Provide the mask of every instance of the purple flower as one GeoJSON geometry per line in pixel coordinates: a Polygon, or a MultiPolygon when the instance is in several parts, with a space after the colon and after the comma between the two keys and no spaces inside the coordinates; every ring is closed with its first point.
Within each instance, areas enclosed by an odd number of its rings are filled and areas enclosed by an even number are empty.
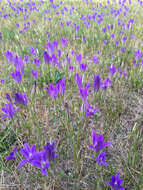
{"type": "Polygon", "coordinates": [[[99,75],[95,75],[94,78],[93,87],[94,91],[98,91],[100,89],[101,85],[101,79],[99,75]]]}
{"type": "Polygon", "coordinates": [[[79,28],[79,25],[74,24],[75,31],[78,32],[79,28]]]}
{"type": "Polygon", "coordinates": [[[71,65],[69,65],[69,70],[72,70],[73,72],[74,68],[72,65],[71,65]]]}
{"type": "Polygon", "coordinates": [[[123,44],[127,39],[127,37],[125,35],[122,40],[123,40],[123,44]]]}
{"type": "Polygon", "coordinates": [[[36,80],[38,77],[38,70],[33,70],[32,73],[33,78],[36,80]]]}
{"type": "Polygon", "coordinates": [[[123,54],[125,51],[125,47],[124,47],[120,49],[123,54]]]}
{"type": "Polygon", "coordinates": [[[7,118],[12,119],[13,118],[16,111],[13,107],[13,106],[10,102],[9,104],[5,104],[5,106],[0,109],[5,113],[2,117],[2,119],[6,117],[9,117],[7,118]]]}
{"type": "Polygon", "coordinates": [[[48,89],[46,88],[45,88],[48,93],[52,99],[55,99],[56,98],[58,94],[58,89],[56,84],[55,86],[51,83],[49,83],[49,85],[48,89]]]}
{"type": "Polygon", "coordinates": [[[9,156],[8,156],[4,159],[9,160],[16,160],[16,156],[15,153],[17,152],[17,148],[15,147],[13,150],[13,152],[10,152],[9,156]]]}
{"type": "Polygon", "coordinates": [[[116,46],[120,45],[119,44],[119,41],[118,40],[115,42],[116,46]]]}
{"type": "Polygon", "coordinates": [[[114,65],[111,65],[109,68],[110,74],[113,75],[114,75],[114,74],[116,71],[116,69],[114,65]]]}
{"type": "Polygon", "coordinates": [[[30,53],[34,56],[38,55],[37,54],[37,48],[31,48],[30,51],[30,53]]]}
{"type": "Polygon", "coordinates": [[[85,106],[86,112],[85,116],[88,117],[96,114],[99,110],[98,108],[92,108],[90,104],[86,101],[85,102],[85,106]]]}
{"type": "Polygon", "coordinates": [[[41,151],[35,154],[33,158],[32,164],[35,166],[36,166],[41,169],[41,173],[45,175],[46,177],[47,175],[47,170],[50,166],[50,162],[52,161],[53,162],[58,155],[55,151],[56,151],[55,146],[56,142],[55,139],[52,143],[51,145],[48,141],[44,147],[44,150],[41,151]]]}
{"type": "Polygon", "coordinates": [[[80,76],[77,72],[75,75],[75,80],[77,84],[79,89],[82,88],[82,78],[83,80],[82,76],[80,76]]]}
{"type": "Polygon", "coordinates": [[[12,72],[11,75],[13,78],[17,83],[21,83],[23,73],[20,72],[16,70],[13,74],[12,72]]]}
{"type": "Polygon", "coordinates": [[[24,55],[24,62],[27,63],[28,62],[30,57],[28,55],[24,55]]]}
{"type": "Polygon", "coordinates": [[[6,81],[2,79],[0,80],[1,84],[4,84],[5,82],[6,81]]]}
{"type": "Polygon", "coordinates": [[[63,77],[63,79],[58,81],[57,87],[58,93],[63,95],[65,91],[66,83],[65,77],[63,77]]]}
{"type": "Polygon", "coordinates": [[[32,162],[34,158],[34,155],[37,153],[35,145],[34,144],[31,148],[28,143],[24,143],[24,148],[21,148],[20,152],[26,159],[21,161],[18,166],[20,168],[25,164],[29,162],[29,163],[33,163],[32,162]]]}
{"type": "Polygon", "coordinates": [[[121,185],[123,181],[124,180],[120,178],[120,174],[118,173],[117,172],[116,176],[112,176],[112,180],[110,183],[110,181],[106,183],[109,185],[115,190],[124,190],[125,188],[121,186],[121,185]]]}
{"type": "Polygon", "coordinates": [[[67,39],[66,39],[62,37],[61,39],[61,43],[62,47],[66,47],[67,45],[67,39]]]}
{"type": "Polygon", "coordinates": [[[105,46],[108,42],[108,40],[104,40],[104,44],[105,46]]]}
{"type": "Polygon", "coordinates": [[[11,96],[7,93],[6,94],[6,99],[10,102],[12,102],[12,100],[11,96]]]}
{"type": "Polygon", "coordinates": [[[86,100],[89,93],[88,92],[89,87],[89,83],[86,83],[84,88],[80,88],[79,91],[80,89],[80,94],[79,95],[84,102],[86,100]]]}
{"type": "Polygon", "coordinates": [[[55,158],[59,155],[54,151],[56,151],[55,146],[56,141],[53,141],[51,145],[48,141],[44,147],[44,150],[43,150],[39,152],[34,152],[34,154],[32,153],[33,156],[32,157],[30,160],[30,163],[35,166],[41,169],[41,173],[45,175],[46,177],[47,175],[47,170],[50,166],[50,162],[55,160],[55,158]]]}
{"type": "Polygon", "coordinates": [[[101,79],[99,75],[95,75],[94,77],[93,86],[94,92],[99,90],[99,89],[101,86],[101,79]]]}
{"type": "Polygon", "coordinates": [[[114,39],[115,38],[115,34],[111,34],[111,38],[114,39]]]}
{"type": "Polygon", "coordinates": [[[113,143],[109,142],[104,142],[104,136],[102,134],[98,136],[96,133],[96,132],[93,128],[92,133],[92,141],[93,145],[89,145],[89,149],[91,149],[95,151],[96,152],[97,152],[101,151],[104,147],[109,146],[113,143]]]}
{"type": "Polygon", "coordinates": [[[82,55],[80,54],[78,55],[76,55],[76,61],[80,64],[82,60],[82,55]]]}
{"type": "Polygon", "coordinates": [[[87,67],[87,64],[82,63],[81,65],[80,63],[80,70],[83,72],[85,72],[87,67]]]}
{"type": "Polygon", "coordinates": [[[8,61],[12,62],[13,60],[13,56],[12,51],[11,53],[8,49],[7,51],[4,55],[8,60],[8,61]]]}
{"type": "Polygon", "coordinates": [[[15,100],[15,102],[13,103],[18,104],[22,104],[20,105],[26,106],[28,102],[28,99],[26,93],[20,94],[22,93],[16,93],[14,94],[15,100]]]}
{"type": "Polygon", "coordinates": [[[40,59],[39,58],[35,58],[34,60],[34,64],[38,67],[40,64],[40,59]]]}
{"type": "Polygon", "coordinates": [[[51,58],[47,52],[45,51],[44,50],[43,55],[45,64],[49,64],[51,60],[51,58]]]}
{"type": "Polygon", "coordinates": [[[13,58],[13,60],[16,71],[23,73],[24,72],[23,61],[22,57],[18,58],[18,56],[17,56],[13,58]]]}
{"type": "Polygon", "coordinates": [[[97,57],[93,56],[93,63],[95,64],[99,62],[99,59],[97,57]]]}
{"type": "Polygon", "coordinates": [[[43,151],[38,152],[35,154],[33,156],[31,164],[41,169],[41,173],[46,176],[47,176],[47,170],[50,166],[50,165],[49,161],[47,157],[47,152],[45,150],[41,150],[43,151]]]}
{"type": "Polygon", "coordinates": [[[108,77],[102,84],[102,88],[103,90],[106,89],[106,88],[111,86],[112,84],[110,79],[108,77]]]}
{"type": "Polygon", "coordinates": [[[48,141],[44,147],[44,149],[46,152],[47,158],[49,161],[50,162],[55,160],[55,159],[58,155],[59,154],[55,153],[56,149],[55,148],[56,141],[54,140],[51,145],[48,141]]]}
{"type": "Polygon", "coordinates": [[[100,153],[96,158],[96,161],[98,165],[102,165],[107,166],[108,165],[106,161],[105,162],[106,158],[106,152],[104,152],[100,153]]]}

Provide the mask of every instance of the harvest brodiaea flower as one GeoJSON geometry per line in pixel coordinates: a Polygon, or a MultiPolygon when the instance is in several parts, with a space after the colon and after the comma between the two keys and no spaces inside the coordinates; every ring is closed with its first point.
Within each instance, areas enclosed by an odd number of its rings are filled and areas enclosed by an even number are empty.
{"type": "Polygon", "coordinates": [[[14,94],[15,100],[15,102],[13,103],[18,104],[22,104],[20,105],[26,106],[28,102],[27,94],[26,93],[20,94],[21,93],[16,93],[14,94]]]}
{"type": "Polygon", "coordinates": [[[112,190],[125,190],[125,188],[121,186],[121,185],[123,181],[124,180],[120,178],[120,174],[118,173],[117,172],[116,176],[112,176],[112,180],[110,183],[110,181],[106,183],[109,185],[114,189],[112,190]]]}
{"type": "Polygon", "coordinates": [[[15,113],[17,110],[13,108],[13,106],[10,102],[9,104],[5,104],[5,106],[0,109],[5,113],[2,117],[2,119],[6,117],[10,119],[12,119],[13,118],[15,113]]]}
{"type": "Polygon", "coordinates": [[[95,151],[96,152],[98,152],[104,148],[104,147],[109,146],[113,143],[109,142],[104,142],[104,136],[102,134],[98,136],[96,133],[96,132],[93,128],[92,133],[92,143],[94,144],[90,145],[89,144],[89,149],[91,149],[95,151]]]}
{"type": "Polygon", "coordinates": [[[96,161],[98,165],[102,165],[107,166],[108,165],[106,161],[105,162],[106,158],[106,152],[104,152],[100,153],[96,158],[96,161]]]}
{"type": "Polygon", "coordinates": [[[24,148],[21,148],[20,152],[26,159],[21,161],[18,166],[20,168],[25,164],[29,162],[32,163],[33,157],[36,152],[36,148],[34,144],[31,148],[28,143],[24,143],[24,148]]]}
{"type": "Polygon", "coordinates": [[[13,152],[10,152],[9,156],[8,156],[4,159],[9,160],[16,160],[16,156],[15,153],[17,152],[17,148],[15,147],[13,150],[13,152]]]}
{"type": "Polygon", "coordinates": [[[17,83],[21,83],[23,73],[22,73],[18,71],[13,72],[15,73],[11,73],[11,74],[13,78],[17,83]]]}
{"type": "Polygon", "coordinates": [[[94,90],[94,91],[98,91],[100,89],[101,85],[101,79],[99,75],[95,75],[94,78],[93,86],[94,90]]]}
{"type": "Polygon", "coordinates": [[[31,148],[28,143],[26,143],[24,144],[24,148],[21,148],[20,153],[27,159],[22,160],[19,164],[18,167],[21,168],[24,164],[29,163],[41,169],[41,173],[46,176],[47,176],[47,170],[50,166],[50,162],[55,160],[55,158],[59,155],[54,151],[56,151],[55,147],[56,141],[53,141],[51,145],[48,141],[44,147],[44,149],[39,152],[36,151],[36,148],[34,144],[31,148]]]}

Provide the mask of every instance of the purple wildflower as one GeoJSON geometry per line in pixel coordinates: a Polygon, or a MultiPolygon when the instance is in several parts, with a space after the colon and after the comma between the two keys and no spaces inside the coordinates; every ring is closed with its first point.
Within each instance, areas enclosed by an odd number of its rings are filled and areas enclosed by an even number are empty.
{"type": "Polygon", "coordinates": [[[66,39],[62,37],[61,39],[61,43],[62,47],[66,47],[67,45],[67,39],[66,39]]]}
{"type": "Polygon", "coordinates": [[[99,110],[98,108],[92,108],[90,104],[86,101],[85,102],[86,108],[86,112],[85,116],[88,117],[96,114],[99,110]]]}
{"type": "Polygon", "coordinates": [[[56,141],[54,140],[51,145],[48,141],[44,147],[45,152],[46,150],[47,157],[49,161],[50,163],[50,161],[54,161],[54,160],[58,155],[59,154],[55,153],[56,149],[55,148],[56,141]]]}
{"type": "Polygon", "coordinates": [[[96,161],[98,165],[102,165],[107,166],[108,165],[106,161],[105,162],[106,158],[106,152],[104,152],[100,153],[96,158],[96,161]]]}
{"type": "Polygon", "coordinates": [[[21,83],[23,73],[20,72],[16,70],[13,74],[12,72],[11,74],[13,78],[17,83],[21,83]]]}
{"type": "Polygon", "coordinates": [[[35,58],[34,60],[34,64],[38,67],[40,64],[40,59],[39,58],[35,58]]]}
{"type": "Polygon", "coordinates": [[[95,75],[94,78],[93,86],[94,90],[94,91],[98,91],[100,89],[101,85],[101,79],[99,75],[95,75]]]}
{"type": "Polygon", "coordinates": [[[34,156],[37,152],[36,149],[35,145],[34,144],[31,148],[28,143],[24,143],[24,148],[21,148],[20,152],[26,159],[21,161],[18,166],[20,168],[25,164],[29,162],[30,163],[32,163],[34,156]]]}
{"type": "Polygon", "coordinates": [[[41,169],[41,173],[46,176],[47,176],[47,170],[50,166],[50,165],[49,161],[47,157],[47,152],[45,150],[41,150],[43,151],[38,152],[33,155],[32,162],[30,162],[31,164],[41,169]]]}
{"type": "Polygon", "coordinates": [[[87,67],[87,64],[82,63],[81,65],[80,63],[80,70],[83,72],[85,72],[87,67]]]}
{"type": "Polygon", "coordinates": [[[83,80],[82,76],[80,76],[77,72],[75,75],[75,79],[79,89],[82,88],[82,78],[83,80]]]}
{"type": "Polygon", "coordinates": [[[80,94],[79,95],[84,102],[86,100],[89,93],[88,91],[89,87],[89,83],[86,83],[84,88],[80,88],[79,91],[80,89],[80,94]]]}
{"type": "Polygon", "coordinates": [[[66,80],[64,76],[63,79],[58,81],[57,87],[58,93],[63,95],[65,91],[66,84],[66,80]]]}
{"type": "Polygon", "coordinates": [[[38,77],[38,70],[33,70],[32,73],[33,78],[36,80],[38,77]]]}
{"type": "Polygon", "coordinates": [[[4,84],[5,82],[6,81],[2,79],[0,80],[1,84],[4,84]]]}
{"type": "Polygon", "coordinates": [[[78,55],[76,55],[76,60],[80,65],[82,60],[82,55],[80,54],[78,55]]]}
{"type": "Polygon", "coordinates": [[[28,102],[28,99],[26,93],[20,94],[22,93],[16,93],[14,94],[15,100],[15,102],[13,103],[18,104],[22,104],[20,105],[26,106],[28,102]]]}
{"type": "Polygon", "coordinates": [[[54,86],[52,83],[49,83],[49,85],[48,89],[46,88],[45,88],[48,93],[52,99],[55,99],[57,97],[58,93],[57,85],[54,86]]]}
{"type": "Polygon", "coordinates": [[[127,37],[125,35],[122,40],[123,40],[123,42],[124,44],[127,39],[127,37]]]}
{"type": "Polygon", "coordinates": [[[103,90],[106,89],[106,88],[111,86],[112,84],[110,79],[108,77],[102,84],[102,88],[103,90]]]}
{"type": "Polygon", "coordinates": [[[109,68],[110,74],[113,75],[114,75],[114,74],[116,71],[116,69],[114,65],[111,65],[109,68]]]}
{"type": "Polygon", "coordinates": [[[112,176],[112,180],[110,183],[110,181],[106,183],[109,185],[115,190],[124,190],[125,188],[121,186],[121,185],[123,181],[124,180],[120,178],[120,174],[118,173],[117,172],[116,176],[112,176]]]}
{"type": "Polygon", "coordinates": [[[11,96],[7,93],[6,94],[6,98],[10,103],[12,100],[11,96]]]}
{"type": "Polygon", "coordinates": [[[2,117],[2,119],[6,117],[9,117],[7,118],[12,119],[13,118],[16,111],[13,107],[13,106],[10,102],[9,104],[5,104],[5,106],[0,109],[5,113],[2,117]]]}
{"type": "Polygon", "coordinates": [[[101,151],[104,147],[109,146],[113,143],[109,142],[104,142],[104,136],[102,134],[98,136],[96,133],[96,132],[93,128],[92,133],[92,143],[94,144],[90,145],[89,144],[89,149],[91,149],[95,151],[96,152],[97,152],[101,151]]]}
{"type": "Polygon", "coordinates": [[[51,60],[51,58],[47,52],[45,51],[44,50],[43,55],[45,64],[49,64],[51,60]]]}
{"type": "Polygon", "coordinates": [[[8,50],[7,51],[4,55],[8,60],[8,61],[12,62],[13,60],[13,53],[8,50]]]}
{"type": "Polygon", "coordinates": [[[34,56],[38,55],[37,54],[37,48],[31,48],[30,51],[30,53],[34,56]]]}
{"type": "Polygon", "coordinates": [[[13,150],[13,152],[10,152],[9,156],[8,156],[4,159],[9,160],[16,160],[16,156],[15,153],[17,152],[17,148],[15,147],[13,150]]]}

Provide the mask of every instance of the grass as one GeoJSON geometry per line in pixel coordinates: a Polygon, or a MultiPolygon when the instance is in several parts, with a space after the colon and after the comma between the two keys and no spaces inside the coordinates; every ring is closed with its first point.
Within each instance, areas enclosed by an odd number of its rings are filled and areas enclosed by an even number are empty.
{"type": "Polygon", "coordinates": [[[137,51],[143,52],[143,35],[142,33],[143,5],[135,0],[130,5],[128,1],[123,4],[101,1],[87,4],[83,1],[63,0],[61,4],[55,0],[53,5],[60,5],[56,8],[52,8],[49,1],[31,1],[31,10],[29,5],[26,0],[20,1],[9,1],[11,4],[6,1],[0,1],[0,7],[5,7],[0,13],[0,31],[2,35],[0,42],[0,80],[5,80],[5,83],[0,83],[0,160],[1,182],[9,186],[13,184],[19,189],[25,189],[60,190],[81,189],[90,190],[94,189],[103,190],[108,190],[112,188],[106,184],[118,171],[123,181],[122,185],[127,190],[143,190],[143,131],[142,127],[143,115],[142,103],[143,71],[142,67],[143,58],[142,54],[137,56],[137,51]],[[39,152],[48,140],[49,143],[56,139],[56,148],[58,156],[47,171],[49,175],[45,176],[41,173],[40,169],[29,164],[24,165],[22,168],[18,168],[19,162],[24,159],[20,151],[26,141],[31,147],[34,143],[39,152]],[[106,142],[112,142],[112,146],[106,147],[105,149],[107,157],[108,166],[99,166],[96,162],[95,158],[90,157],[93,152],[87,148],[92,142],[92,132],[93,128],[99,134],[103,134],[106,142]],[[20,107],[12,119],[5,118],[1,118],[4,113],[1,109],[4,105],[9,103],[5,96],[8,92],[12,98],[16,92],[26,93],[29,100],[27,106],[17,105],[13,104],[14,108],[20,107]],[[84,107],[85,103],[79,95],[79,90],[75,80],[76,72],[83,76],[83,85],[89,83],[89,93],[87,100],[93,108],[97,107],[100,110],[95,114],[86,118],[84,107]],[[15,71],[15,67],[13,63],[9,63],[5,55],[8,50],[24,60],[29,56],[29,60],[24,62],[24,72],[21,83],[17,83],[10,74],[15,71]],[[51,98],[45,89],[49,87],[49,83],[57,84],[64,76],[66,80],[66,86],[65,93],[54,99],[51,98]],[[43,53],[46,49],[44,46],[55,41],[58,41],[58,47],[53,52],[57,58],[55,63],[47,64],[44,63],[43,53]],[[103,90],[102,88],[97,92],[93,90],[94,76],[98,74],[99,74],[103,83],[109,77],[112,85],[103,90]],[[18,149],[16,161],[6,161],[5,158],[12,150],[16,145],[18,149]],[[83,63],[87,64],[87,68],[85,72],[81,71],[80,65],[75,57],[81,53],[83,63]],[[38,78],[36,81],[31,74],[32,70],[38,70],[38,78]],[[113,76],[109,71],[109,67],[113,65],[117,68],[113,76]],[[67,45],[62,48],[61,37],[67,40],[67,45]],[[135,20],[128,29],[123,27],[128,25],[130,18],[135,20]],[[40,66],[36,66],[34,62],[35,57],[40,59],[40,66]],[[30,52],[32,48],[37,48],[37,55],[35,56],[30,52]],[[93,56],[99,60],[94,65],[93,56]],[[74,23],[80,28],[76,32],[74,23]],[[20,7],[19,12],[15,12],[16,7],[20,7]],[[58,50],[61,50],[61,56],[58,57],[58,50]],[[117,10],[120,10],[120,14],[116,16],[117,10]],[[122,37],[127,37],[125,43],[122,37]],[[74,67],[74,70],[70,69],[69,65],[74,67]],[[14,13],[10,17],[5,15],[14,13]],[[111,38],[112,33],[116,36],[111,38]],[[60,61],[61,67],[57,66],[60,61]],[[120,41],[117,46],[116,41],[120,41]],[[106,28],[106,32],[102,31],[106,28]],[[18,28],[16,24],[20,25],[18,28]]]}

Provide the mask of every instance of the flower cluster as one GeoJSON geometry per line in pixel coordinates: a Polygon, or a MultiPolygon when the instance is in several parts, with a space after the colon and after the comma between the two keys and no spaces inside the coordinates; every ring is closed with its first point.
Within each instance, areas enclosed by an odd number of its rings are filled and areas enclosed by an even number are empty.
{"type": "Polygon", "coordinates": [[[85,83],[84,88],[83,85],[83,77],[81,76],[77,73],[75,75],[75,80],[76,82],[80,93],[79,94],[80,97],[84,103],[84,108],[85,116],[88,117],[93,115],[97,113],[98,112],[98,108],[94,108],[88,103],[87,98],[90,93],[89,92],[89,83],[85,83]]]}
{"type": "Polygon", "coordinates": [[[96,155],[97,153],[98,155],[96,158],[97,163],[98,165],[102,165],[106,166],[108,165],[105,160],[106,158],[106,153],[104,152],[99,153],[101,152],[104,147],[109,146],[113,143],[109,142],[104,142],[104,136],[102,134],[98,136],[96,133],[96,132],[93,128],[92,133],[92,145],[88,145],[90,146],[88,148],[94,151],[96,155]]]}
{"type": "MultiPolygon", "coordinates": [[[[55,147],[56,141],[53,141],[51,145],[48,141],[46,144],[40,152],[39,153],[36,149],[36,147],[34,143],[31,148],[28,143],[24,143],[24,148],[22,148],[20,149],[20,153],[26,158],[24,159],[19,163],[18,168],[21,168],[24,164],[28,163],[41,169],[41,173],[46,176],[47,176],[47,170],[50,166],[50,162],[53,162],[58,155],[55,151],[56,151],[55,147]]],[[[18,152],[16,146],[13,150],[13,152],[10,152],[9,156],[8,156],[4,159],[9,160],[16,160],[16,153],[18,152]]]]}
{"type": "MultiPolygon", "coordinates": [[[[108,146],[112,145],[112,142],[104,142],[104,136],[102,134],[98,136],[96,133],[96,132],[93,128],[92,133],[92,144],[91,146],[90,144],[88,148],[94,151],[96,156],[96,162],[99,166],[100,165],[108,166],[108,163],[106,161],[106,152],[102,152],[103,148],[108,146]]],[[[120,179],[120,174],[118,173],[117,172],[116,176],[112,176],[112,181],[107,182],[107,184],[111,186],[113,189],[114,190],[124,190],[125,188],[121,186],[121,185],[123,181],[124,180],[120,179]]],[[[91,157],[94,157],[92,154],[91,157]]]]}
{"type": "Polygon", "coordinates": [[[66,85],[66,81],[64,76],[63,79],[58,81],[59,82],[55,85],[54,86],[51,82],[48,87],[49,88],[45,88],[45,89],[53,100],[54,99],[59,95],[57,94],[63,95],[65,91],[66,85]]]}

